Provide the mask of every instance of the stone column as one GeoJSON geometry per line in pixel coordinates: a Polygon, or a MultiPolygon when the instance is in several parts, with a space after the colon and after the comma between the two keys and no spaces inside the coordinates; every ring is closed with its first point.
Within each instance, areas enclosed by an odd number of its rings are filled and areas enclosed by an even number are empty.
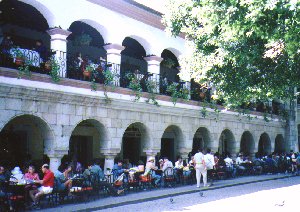
{"type": "Polygon", "coordinates": [[[154,92],[157,93],[159,93],[160,77],[160,64],[163,59],[164,58],[159,57],[154,55],[155,56],[149,56],[144,58],[144,60],[146,60],[148,64],[148,72],[150,76],[149,79],[150,80],[152,81],[157,85],[154,92]]]}
{"type": "Polygon", "coordinates": [[[184,162],[185,160],[188,165],[189,160],[188,162],[188,155],[190,151],[191,153],[191,149],[185,148],[186,147],[182,147],[178,149],[180,150],[178,151],[180,156],[181,156],[184,162]]]}
{"type": "Polygon", "coordinates": [[[57,170],[61,163],[61,160],[63,156],[68,154],[68,152],[66,151],[54,151],[53,153],[49,153],[47,154],[50,160],[50,165],[49,163],[50,169],[53,172],[57,170]]]}
{"type": "Polygon", "coordinates": [[[104,155],[105,160],[104,167],[104,168],[105,173],[107,168],[108,168],[112,169],[114,165],[114,160],[116,156],[120,151],[120,149],[118,148],[103,148],[99,150],[101,151],[99,152],[103,155],[104,155]]]}
{"type": "MultiPolygon", "coordinates": [[[[146,163],[150,157],[154,157],[154,159],[159,151],[160,153],[160,150],[158,149],[144,149],[144,153],[145,151],[147,158],[147,159],[146,163]]],[[[156,164],[156,161],[155,162],[156,164]]]]}
{"type": "Polygon", "coordinates": [[[121,45],[117,44],[108,44],[103,46],[107,53],[107,62],[109,70],[114,74],[114,85],[116,86],[120,86],[120,75],[121,57],[121,51],[125,49],[125,47],[121,45]]]}
{"type": "Polygon", "coordinates": [[[52,28],[54,29],[50,29],[46,32],[51,36],[51,50],[54,51],[55,51],[55,58],[58,63],[60,67],[60,77],[66,77],[67,68],[66,63],[67,65],[67,38],[71,33],[70,31],[59,28],[52,28]]]}

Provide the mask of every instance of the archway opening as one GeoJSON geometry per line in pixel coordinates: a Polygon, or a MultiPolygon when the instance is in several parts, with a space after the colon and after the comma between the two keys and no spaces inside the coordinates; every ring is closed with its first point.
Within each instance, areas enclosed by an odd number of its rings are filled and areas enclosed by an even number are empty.
{"type": "Polygon", "coordinates": [[[128,159],[132,164],[137,165],[138,161],[140,160],[144,161],[146,160],[146,156],[142,152],[145,147],[146,149],[146,145],[148,145],[149,139],[148,133],[145,126],[141,123],[134,123],[130,125],[129,126],[125,131],[122,140],[122,155],[123,159],[128,159]]]}
{"type": "Polygon", "coordinates": [[[0,133],[0,160],[2,164],[7,164],[10,168],[13,167],[18,166],[22,168],[30,163],[34,163],[36,165],[41,165],[45,160],[44,153],[44,149],[51,149],[54,139],[52,135],[51,131],[47,124],[40,118],[32,115],[23,115],[14,118],[7,123],[0,133]]]}
{"type": "Polygon", "coordinates": [[[255,153],[254,151],[255,147],[255,143],[252,135],[249,131],[247,131],[243,133],[241,138],[240,147],[240,152],[241,152],[246,156],[251,156],[249,157],[253,158],[255,153]]]}
{"type": "Polygon", "coordinates": [[[258,148],[258,153],[260,157],[263,156],[269,155],[271,152],[271,141],[267,133],[264,133],[260,136],[258,148]]]}
{"type": "Polygon", "coordinates": [[[0,58],[0,66],[12,68],[17,68],[19,64],[15,61],[17,57],[22,58],[22,64],[26,61],[30,61],[29,66],[30,71],[42,73],[43,63],[51,57],[50,42],[50,37],[46,31],[49,27],[47,21],[38,9],[28,4],[15,0],[2,0],[0,4],[1,11],[0,16],[0,35],[3,34],[3,38],[2,43],[6,43],[5,51],[1,51],[0,58]]]}
{"type": "Polygon", "coordinates": [[[161,148],[160,155],[163,157],[168,157],[172,162],[176,161],[177,156],[179,156],[179,152],[178,150],[180,146],[180,142],[181,144],[183,141],[183,137],[181,129],[179,127],[172,125],[168,127],[165,130],[161,139],[161,148]]]}
{"type": "Polygon", "coordinates": [[[282,154],[280,153],[285,153],[286,151],[284,139],[282,134],[278,134],[275,139],[275,147],[274,152],[277,153],[282,154]]]}
{"type": "Polygon", "coordinates": [[[130,83],[130,81],[128,78],[129,74],[134,75],[137,79],[141,81],[143,90],[145,91],[145,81],[147,77],[147,62],[143,59],[146,55],[146,52],[143,46],[136,40],[130,37],[126,37],[123,41],[122,44],[125,48],[121,53],[121,67],[120,72],[121,76],[120,81],[120,86],[123,87],[128,87],[130,83]]]}
{"type": "Polygon", "coordinates": [[[230,130],[226,129],[221,133],[221,135],[219,141],[219,146],[218,151],[219,153],[224,155],[229,154],[232,156],[235,151],[235,139],[232,132],[230,130]]]}
{"type": "Polygon", "coordinates": [[[192,155],[196,154],[198,152],[198,148],[199,149],[209,148],[210,146],[211,141],[210,134],[207,128],[203,127],[199,127],[194,135],[193,140],[192,155]]]}
{"type": "MultiPolygon", "coordinates": [[[[160,82],[161,80],[160,87],[160,92],[163,94],[167,94],[166,90],[168,85],[172,84],[173,82],[178,83],[179,83],[180,79],[178,73],[179,75],[179,63],[177,57],[170,51],[166,49],[161,53],[161,56],[163,59],[161,63],[160,64],[160,82]]],[[[178,84],[178,89],[180,89],[181,84],[178,84]]]]}
{"type": "Polygon", "coordinates": [[[106,52],[104,48],[104,40],[101,34],[94,28],[88,24],[81,21],[74,21],[70,26],[69,30],[72,32],[67,39],[68,40],[67,47],[68,57],[67,61],[67,65],[68,77],[70,78],[82,80],[94,80],[97,82],[103,83],[103,76],[102,72],[105,67],[103,63],[106,57],[106,52]],[[94,73],[89,76],[85,77],[82,73],[89,65],[95,69],[94,73]]]}
{"type": "Polygon", "coordinates": [[[107,138],[106,131],[103,125],[96,120],[90,119],[81,122],[75,127],[71,135],[69,143],[69,152],[68,157],[69,155],[68,161],[76,161],[82,163],[86,167],[89,161],[93,159],[99,158],[100,154],[100,148],[106,146],[107,138]]]}

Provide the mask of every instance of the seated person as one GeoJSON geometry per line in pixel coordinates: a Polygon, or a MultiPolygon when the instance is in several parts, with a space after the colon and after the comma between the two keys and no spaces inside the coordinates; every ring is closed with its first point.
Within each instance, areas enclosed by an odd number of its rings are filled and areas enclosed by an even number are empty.
{"type": "MultiPolygon", "coordinates": [[[[124,190],[121,185],[117,188],[113,187],[112,184],[107,182],[105,178],[102,170],[100,167],[100,172],[102,172],[102,173],[99,174],[99,176],[103,176],[104,177],[100,177],[99,181],[97,182],[100,187],[104,187],[107,188],[111,195],[116,196],[121,194],[125,191],[124,190]]],[[[83,172],[83,177],[86,179],[88,179],[91,175],[93,168],[94,164],[95,163],[91,162],[88,164],[88,168],[83,172]]],[[[86,182],[90,182],[87,180],[83,181],[86,182]]],[[[92,186],[90,185],[84,185],[87,186],[92,186]]]]}
{"type": "Polygon", "coordinates": [[[122,174],[126,171],[123,167],[123,162],[120,158],[115,165],[114,163],[113,170],[112,169],[113,173],[113,177],[115,181],[121,174],[122,174]]]}
{"type": "Polygon", "coordinates": [[[190,165],[185,162],[182,164],[184,165],[183,168],[183,176],[186,177],[190,176],[191,174],[190,165]]]}
{"type": "Polygon", "coordinates": [[[175,163],[174,172],[175,170],[175,175],[177,183],[179,183],[180,179],[180,176],[184,175],[183,174],[183,166],[184,168],[183,163],[183,161],[181,156],[179,156],[177,161],[175,163]]]}
{"type": "Polygon", "coordinates": [[[0,198],[3,197],[7,196],[6,195],[6,193],[5,189],[6,190],[5,188],[7,187],[4,185],[8,183],[8,180],[6,176],[5,175],[5,171],[4,167],[0,165],[0,198]]]}
{"type": "Polygon", "coordinates": [[[152,169],[152,173],[151,176],[153,180],[154,178],[155,182],[154,181],[155,185],[155,186],[159,186],[160,180],[161,180],[161,176],[156,174],[155,171],[156,170],[158,170],[158,167],[156,167],[154,161],[155,163],[155,158],[153,157],[149,157],[148,161],[147,161],[145,169],[145,174],[144,172],[143,176],[146,176],[150,174],[152,169]]]}
{"type": "Polygon", "coordinates": [[[159,162],[159,166],[161,170],[162,170],[164,162],[163,159],[160,159],[159,162]]]}
{"type": "Polygon", "coordinates": [[[21,184],[19,183],[24,183],[24,175],[23,175],[21,170],[20,167],[16,167],[11,171],[12,175],[10,181],[16,183],[21,184]]]}
{"type": "Polygon", "coordinates": [[[143,162],[144,161],[139,160],[138,163],[138,168],[139,172],[144,172],[145,170],[145,166],[143,162]]]}
{"type": "Polygon", "coordinates": [[[131,163],[130,164],[129,159],[124,159],[123,162],[123,168],[125,169],[129,169],[133,167],[131,163]]]}
{"type": "Polygon", "coordinates": [[[42,186],[37,189],[31,190],[29,192],[30,196],[33,201],[33,207],[38,207],[38,205],[40,197],[46,194],[48,194],[52,192],[54,184],[54,173],[49,169],[49,165],[48,164],[44,164],[42,167],[42,171],[44,175],[43,179],[41,180],[36,180],[35,183],[38,183],[42,185],[42,186]]]}
{"type": "Polygon", "coordinates": [[[227,153],[225,160],[224,158],[225,165],[226,163],[226,167],[225,169],[228,177],[235,177],[236,173],[236,168],[234,168],[233,163],[233,161],[227,153]]]}
{"type": "Polygon", "coordinates": [[[246,170],[245,166],[241,165],[244,163],[243,154],[241,153],[239,153],[237,158],[236,159],[236,165],[237,173],[242,175],[244,174],[246,170]]]}
{"type": "Polygon", "coordinates": [[[24,178],[28,184],[25,186],[25,188],[27,191],[35,189],[37,189],[37,187],[34,183],[35,180],[40,180],[39,177],[39,176],[35,171],[35,167],[33,165],[29,165],[28,170],[28,171],[29,172],[25,173],[24,178]]]}
{"type": "Polygon", "coordinates": [[[92,174],[98,177],[98,179],[104,179],[104,173],[100,166],[98,164],[98,160],[94,160],[90,169],[91,174],[92,174]]]}

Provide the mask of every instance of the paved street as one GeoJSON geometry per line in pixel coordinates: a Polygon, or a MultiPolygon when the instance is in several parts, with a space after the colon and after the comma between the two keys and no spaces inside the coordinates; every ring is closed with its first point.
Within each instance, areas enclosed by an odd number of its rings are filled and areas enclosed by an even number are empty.
{"type": "Polygon", "coordinates": [[[211,211],[251,211],[255,210],[264,211],[284,211],[297,210],[299,203],[300,181],[300,177],[293,177],[291,178],[287,178],[269,181],[255,183],[224,188],[213,190],[204,191],[202,197],[200,192],[176,196],[172,197],[174,203],[171,203],[170,198],[164,198],[159,200],[149,201],[137,204],[128,205],[101,210],[102,211],[114,211],[118,212],[125,211],[149,211],[153,212],[158,211],[181,211],[185,210],[192,211],[198,211],[202,210],[211,211]]]}

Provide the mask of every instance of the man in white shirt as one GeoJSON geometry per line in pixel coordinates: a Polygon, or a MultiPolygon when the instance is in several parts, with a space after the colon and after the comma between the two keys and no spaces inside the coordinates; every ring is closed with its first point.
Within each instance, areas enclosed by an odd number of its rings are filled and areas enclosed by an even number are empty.
{"type": "Polygon", "coordinates": [[[198,188],[200,187],[200,183],[201,175],[203,176],[203,180],[204,186],[205,188],[207,185],[207,171],[205,163],[204,156],[201,149],[200,149],[197,151],[199,152],[194,155],[194,161],[196,173],[197,187],[198,188]]]}
{"type": "Polygon", "coordinates": [[[209,186],[212,185],[213,185],[213,178],[212,174],[214,170],[213,169],[215,165],[214,157],[211,153],[211,149],[209,148],[207,148],[206,153],[204,156],[205,163],[206,165],[208,178],[209,178],[211,182],[209,186]]]}
{"type": "Polygon", "coordinates": [[[236,168],[234,168],[233,163],[233,161],[227,153],[225,160],[224,158],[225,165],[226,163],[226,168],[227,176],[230,177],[235,177],[236,173],[236,168]]]}

